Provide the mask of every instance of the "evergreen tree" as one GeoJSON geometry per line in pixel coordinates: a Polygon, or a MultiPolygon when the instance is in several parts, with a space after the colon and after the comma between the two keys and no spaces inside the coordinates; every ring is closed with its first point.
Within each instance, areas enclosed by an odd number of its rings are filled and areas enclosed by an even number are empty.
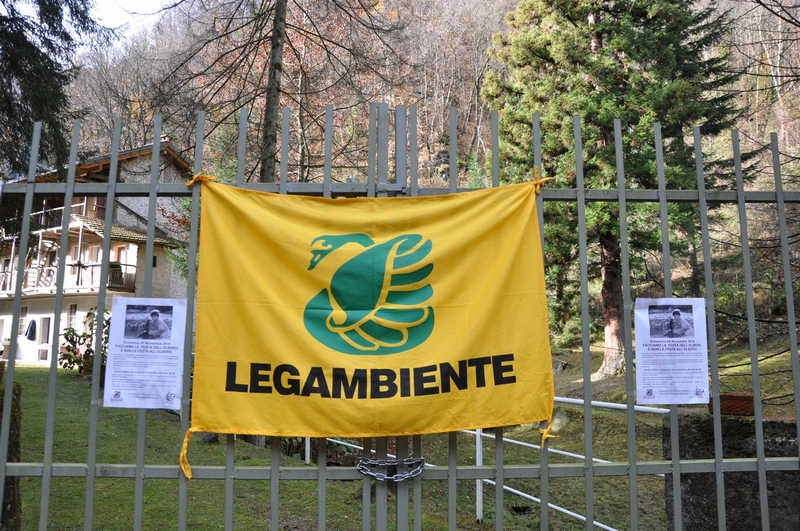
{"type": "MultiPolygon", "coordinates": [[[[704,135],[715,135],[732,126],[738,114],[734,105],[735,94],[722,90],[738,77],[727,70],[727,55],[716,47],[730,27],[725,16],[715,16],[714,5],[702,8],[692,0],[523,0],[508,18],[509,34],[496,36],[491,53],[505,68],[487,75],[482,92],[491,107],[501,112],[502,157],[506,179],[512,180],[531,173],[533,158],[530,125],[533,113],[541,114],[543,174],[555,177],[554,186],[576,187],[572,115],[581,116],[585,183],[588,188],[616,188],[616,175],[613,120],[618,117],[622,123],[627,188],[657,188],[653,133],[655,122],[661,123],[668,189],[695,188],[693,148],[687,141],[693,126],[701,126],[704,135]]],[[[587,204],[587,232],[600,264],[602,315],[605,337],[604,362],[596,376],[603,377],[624,372],[619,221],[618,206],[609,202],[587,204]]],[[[564,325],[576,292],[573,260],[577,254],[576,207],[566,203],[548,203],[545,212],[545,239],[548,281],[556,292],[553,310],[555,322],[564,325]]],[[[658,215],[651,205],[630,205],[643,225],[630,242],[633,249],[660,248],[657,230],[658,215]]],[[[696,225],[686,206],[671,205],[670,217],[691,237],[696,225]]],[[[726,176],[719,172],[706,184],[710,188],[724,185],[726,176]]]]}
{"type": "Polygon", "coordinates": [[[112,36],[112,32],[98,25],[90,16],[91,0],[0,0],[0,176],[25,174],[27,170],[34,122],[41,121],[43,126],[40,148],[41,159],[60,168],[65,163],[69,150],[69,135],[72,120],[76,115],[71,111],[66,91],[76,74],[73,57],[78,46],[86,44],[88,39],[97,38],[106,41],[112,36]]]}

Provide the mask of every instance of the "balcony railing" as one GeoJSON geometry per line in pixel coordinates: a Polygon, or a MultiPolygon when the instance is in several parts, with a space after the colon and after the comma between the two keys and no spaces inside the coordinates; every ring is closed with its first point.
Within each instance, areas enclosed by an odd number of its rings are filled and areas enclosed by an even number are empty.
{"type": "MultiPolygon", "coordinates": [[[[32,226],[38,229],[49,229],[58,228],[62,226],[65,207],[57,207],[31,213],[32,226]]],[[[94,218],[93,213],[87,212],[87,202],[72,204],[69,208],[69,214],[87,215],[94,218]]]]}
{"type": "MultiPolygon", "coordinates": [[[[98,289],[103,279],[108,289],[122,291],[134,291],[136,266],[111,261],[106,279],[101,278],[101,263],[86,263],[74,262],[66,265],[66,273],[63,287],[65,291],[98,289]]],[[[23,271],[23,291],[30,293],[42,292],[45,293],[55,291],[58,266],[34,266],[23,271]]],[[[17,271],[5,271],[0,274],[0,292],[13,292],[16,285],[17,271]]]]}

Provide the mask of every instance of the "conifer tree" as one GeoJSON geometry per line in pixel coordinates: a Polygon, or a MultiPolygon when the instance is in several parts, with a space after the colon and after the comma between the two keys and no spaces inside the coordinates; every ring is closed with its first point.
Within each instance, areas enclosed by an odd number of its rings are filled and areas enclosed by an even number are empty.
{"type": "MultiPolygon", "coordinates": [[[[732,126],[738,115],[733,93],[723,90],[738,77],[727,69],[727,55],[717,47],[730,27],[725,16],[716,16],[713,4],[702,7],[692,0],[523,0],[507,18],[508,34],[496,36],[491,53],[502,67],[487,75],[482,92],[491,107],[500,111],[504,177],[512,181],[532,172],[533,158],[530,123],[533,113],[541,114],[543,174],[555,177],[554,187],[575,188],[575,162],[572,115],[580,115],[582,127],[584,175],[587,188],[615,188],[616,180],[613,120],[619,118],[622,124],[627,188],[657,188],[653,133],[655,122],[661,124],[668,189],[695,188],[691,127],[700,126],[704,135],[715,135],[732,126]]],[[[619,217],[615,203],[589,203],[587,214],[587,233],[599,264],[605,349],[603,365],[595,376],[604,377],[624,372],[619,217]]],[[[577,255],[576,206],[565,203],[546,204],[545,239],[549,285],[555,290],[554,319],[562,326],[567,319],[569,301],[578,288],[568,280],[577,255]]],[[[632,249],[660,248],[657,230],[657,215],[649,205],[628,205],[642,213],[650,209],[650,230],[638,231],[631,242],[632,249]]],[[[694,230],[690,215],[675,204],[671,213],[689,234],[694,230]]],[[[707,188],[725,185],[726,175],[712,172],[707,188]]],[[[640,215],[645,230],[649,216],[640,215]]]]}
{"type": "Polygon", "coordinates": [[[43,125],[40,151],[41,159],[56,167],[62,167],[69,151],[69,134],[72,119],[77,116],[71,109],[66,91],[76,74],[73,58],[78,46],[87,44],[91,39],[98,38],[106,42],[114,33],[97,24],[90,16],[92,0],[0,0],[0,176],[19,175],[27,171],[30,146],[34,122],[41,121],[43,125]]]}

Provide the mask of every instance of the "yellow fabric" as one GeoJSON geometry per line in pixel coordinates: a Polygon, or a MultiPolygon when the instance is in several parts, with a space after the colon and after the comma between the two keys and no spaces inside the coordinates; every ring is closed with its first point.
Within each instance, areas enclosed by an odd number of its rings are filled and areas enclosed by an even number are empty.
{"type": "Polygon", "coordinates": [[[330,199],[256,192],[203,180],[192,419],[180,460],[188,477],[192,476],[185,454],[192,431],[278,436],[351,437],[421,434],[551,421],[554,394],[542,257],[535,200],[541,181],[459,194],[426,197],[330,199]]]}

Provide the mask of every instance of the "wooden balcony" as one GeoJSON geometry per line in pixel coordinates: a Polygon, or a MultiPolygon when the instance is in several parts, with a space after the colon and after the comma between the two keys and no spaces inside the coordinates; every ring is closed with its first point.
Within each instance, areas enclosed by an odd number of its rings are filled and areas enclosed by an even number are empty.
{"type": "MultiPolygon", "coordinates": [[[[63,288],[64,292],[85,292],[97,291],[103,281],[108,290],[131,292],[135,291],[136,266],[114,262],[109,263],[108,274],[101,279],[101,263],[87,263],[73,262],[66,265],[65,275],[63,288]]],[[[55,293],[58,267],[54,266],[29,267],[24,271],[23,284],[23,294],[40,294],[55,293]]],[[[0,295],[13,296],[17,280],[17,271],[7,271],[0,273],[0,295]]]]}

